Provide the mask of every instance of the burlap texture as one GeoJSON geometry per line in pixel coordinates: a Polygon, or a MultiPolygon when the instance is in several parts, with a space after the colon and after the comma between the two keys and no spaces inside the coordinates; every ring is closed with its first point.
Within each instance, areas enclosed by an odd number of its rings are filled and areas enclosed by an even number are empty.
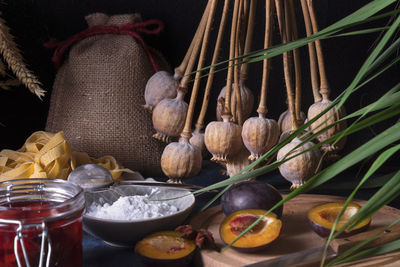
{"type": "MultiPolygon", "coordinates": [[[[160,159],[164,146],[152,138],[153,131],[151,114],[142,107],[144,103],[144,93],[146,82],[154,72],[153,68],[143,48],[132,36],[103,34],[87,38],[74,44],[62,66],[57,73],[52,92],[49,112],[46,126],[46,130],[52,132],[64,131],[67,140],[74,150],[86,152],[93,157],[99,157],[110,154],[126,167],[140,172],[146,176],[157,176],[161,174],[160,159]]],[[[89,26],[100,25],[119,25],[141,21],[140,15],[136,14],[108,16],[99,12],[86,17],[89,26]]],[[[156,52],[154,57],[160,69],[168,69],[167,62],[156,52]]]]}

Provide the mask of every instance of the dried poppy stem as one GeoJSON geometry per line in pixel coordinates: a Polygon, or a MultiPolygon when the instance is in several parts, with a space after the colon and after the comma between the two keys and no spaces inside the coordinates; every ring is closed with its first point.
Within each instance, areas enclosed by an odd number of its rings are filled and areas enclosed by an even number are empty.
{"type": "MultiPolygon", "coordinates": [[[[283,15],[285,23],[286,41],[287,43],[292,41],[292,26],[290,20],[290,16],[288,6],[288,0],[284,0],[286,1],[283,1],[283,15]]],[[[289,73],[293,80],[293,50],[289,50],[291,51],[288,51],[288,67],[289,73]]]]}
{"type": "MultiPolygon", "coordinates": [[[[246,31],[246,22],[248,22],[249,10],[249,0],[244,0],[242,5],[243,5],[241,9],[240,28],[240,32],[243,33],[247,32],[246,31]]],[[[243,51],[245,44],[245,36],[246,35],[242,34],[240,36],[240,46],[242,49],[243,51]]]]}
{"type": "Polygon", "coordinates": [[[212,59],[211,66],[206,84],[205,91],[201,108],[200,114],[196,123],[195,130],[196,132],[200,132],[204,127],[204,120],[209,103],[211,87],[213,82],[215,66],[214,66],[217,62],[219,55],[220,49],[222,42],[226,24],[227,20],[227,16],[229,11],[229,6],[230,0],[225,0],[218,32],[217,39],[216,41],[212,59]]]}
{"type": "MultiPolygon", "coordinates": [[[[255,15],[257,6],[257,0],[250,0],[249,14],[248,18],[248,22],[245,41],[244,49],[243,54],[245,55],[251,52],[252,39],[253,39],[255,15]]],[[[249,64],[244,62],[241,66],[240,76],[240,80],[243,81],[247,80],[249,64]]],[[[244,61],[245,61],[249,59],[245,58],[244,61]]]]}
{"type": "MultiPolygon", "coordinates": [[[[185,124],[182,134],[181,132],[181,137],[186,138],[188,141],[191,136],[191,128],[194,111],[195,106],[198,93],[200,85],[200,81],[201,71],[196,71],[195,79],[189,104],[188,112],[186,118],[185,124]]],[[[203,38],[198,63],[197,70],[202,69],[204,64],[205,59],[211,30],[212,25],[217,4],[218,0],[211,0],[211,5],[203,38]]],[[[185,76],[185,78],[187,77],[189,76],[185,76]]]]}
{"type": "MultiPolygon", "coordinates": [[[[237,19],[236,23],[236,29],[234,57],[236,58],[237,57],[237,53],[236,49],[239,44],[238,43],[237,39],[239,38],[239,43],[242,38],[243,40],[243,35],[241,30],[243,26],[242,16],[243,4],[243,0],[239,0],[239,6],[237,19]]],[[[233,84],[233,98],[234,100],[231,99],[231,111],[232,117],[231,121],[235,123],[237,123],[238,119],[237,108],[236,109],[237,103],[237,99],[236,88],[235,84],[233,84]]],[[[234,60],[233,75],[233,79],[234,83],[236,78],[237,72],[237,66],[236,66],[238,63],[236,59],[234,60]]]]}
{"type": "MultiPolygon", "coordinates": [[[[243,125],[243,121],[242,102],[240,89],[239,74],[239,61],[240,60],[236,59],[234,61],[234,87],[235,99],[236,99],[234,107],[233,105],[232,113],[234,118],[234,122],[236,122],[241,126],[243,125]]],[[[239,57],[242,53],[241,52],[240,41],[240,37],[243,33],[239,30],[241,29],[241,24],[239,23],[241,20],[244,1],[240,0],[238,15],[237,29],[235,39],[235,58],[239,57]]]]}
{"type": "Polygon", "coordinates": [[[189,59],[193,50],[196,40],[198,39],[200,35],[203,35],[204,28],[207,21],[208,13],[208,11],[210,7],[210,2],[212,1],[209,1],[202,16],[201,20],[198,26],[194,36],[186,53],[184,58],[179,66],[175,68],[174,73],[175,71],[174,78],[178,81],[183,75],[188,64],[189,59]]]}
{"type": "Polygon", "coordinates": [[[232,84],[234,67],[234,62],[232,59],[234,58],[235,50],[235,45],[236,29],[238,13],[240,1],[239,0],[235,0],[234,3],[234,7],[232,21],[230,39],[229,66],[228,68],[227,81],[225,99],[224,110],[223,115],[232,116],[230,107],[231,97],[232,84]]]}
{"type": "MultiPolygon", "coordinates": [[[[294,59],[295,79],[295,110],[297,125],[299,125],[303,123],[303,121],[300,116],[301,110],[301,96],[302,92],[301,81],[301,72],[300,53],[298,48],[297,48],[293,50],[294,59]]],[[[291,24],[291,30],[292,40],[297,40],[298,38],[298,34],[295,15],[294,8],[293,0],[288,0],[287,2],[287,6],[290,24],[291,24]]]]}
{"type": "MultiPolygon", "coordinates": [[[[200,31],[199,35],[194,37],[195,39],[193,49],[191,54],[189,58],[188,64],[185,70],[185,73],[182,79],[181,79],[178,91],[182,91],[186,93],[188,84],[191,76],[189,75],[192,71],[198,56],[200,50],[201,42],[202,38],[203,40],[204,33],[206,26],[206,24],[204,24],[200,31]]],[[[205,11],[205,15],[208,19],[209,9],[206,9],[205,11]]],[[[210,3],[213,0],[209,0],[210,3]]]]}
{"type": "MultiPolygon", "coordinates": [[[[315,42],[317,57],[319,71],[320,77],[320,94],[322,95],[323,99],[328,99],[329,97],[330,92],[328,83],[326,75],[324,60],[321,43],[320,40],[316,40],[315,42]]],[[[307,0],[307,4],[311,22],[314,34],[318,32],[318,26],[315,13],[314,11],[313,4],[312,0],[307,0]]]]}
{"type": "MultiPolygon", "coordinates": [[[[289,64],[288,53],[286,52],[284,53],[283,54],[283,60],[284,72],[286,88],[288,104],[289,109],[289,113],[291,117],[291,130],[293,131],[297,129],[298,128],[296,119],[294,103],[293,87],[291,75],[290,76],[289,64]]],[[[275,5],[277,13],[279,26],[282,40],[283,43],[287,43],[286,28],[285,20],[282,8],[281,1],[279,0],[275,0],[275,5]]]]}
{"type": "MultiPolygon", "coordinates": [[[[310,65],[311,80],[312,90],[314,99],[314,103],[321,102],[322,98],[318,91],[319,89],[319,83],[318,74],[317,63],[315,47],[315,44],[316,43],[312,42],[308,44],[308,48],[310,65]]],[[[303,14],[307,37],[311,36],[313,33],[309,14],[306,0],[301,0],[302,12],[303,14]]]]}
{"type": "MultiPolygon", "coordinates": [[[[258,107],[257,112],[260,118],[266,118],[266,114],[268,113],[267,104],[267,92],[268,82],[270,70],[270,59],[265,58],[263,62],[262,85],[261,86],[260,102],[258,107]]],[[[273,6],[274,4],[272,0],[266,0],[266,10],[265,29],[264,44],[264,48],[266,49],[271,46],[272,42],[272,35],[271,33],[273,25],[273,6]]]]}

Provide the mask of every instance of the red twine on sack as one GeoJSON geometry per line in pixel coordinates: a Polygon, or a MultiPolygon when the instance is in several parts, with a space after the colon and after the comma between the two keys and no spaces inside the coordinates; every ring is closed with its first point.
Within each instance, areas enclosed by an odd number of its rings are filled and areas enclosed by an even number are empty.
{"type": "Polygon", "coordinates": [[[135,24],[130,23],[119,26],[115,26],[97,25],[89,28],[72,36],[66,40],[58,42],[50,41],[45,43],[45,47],[50,48],[56,48],[53,55],[52,59],[57,69],[61,66],[62,57],[66,50],[72,45],[76,42],[86,38],[90,36],[101,34],[130,35],[136,39],[140,43],[144,49],[155,71],[158,72],[158,67],[148,47],[140,34],[142,33],[150,35],[154,35],[158,34],[162,31],[164,27],[163,23],[159,20],[152,19],[144,22],[134,23],[135,24]],[[153,29],[148,29],[147,26],[157,26],[153,29]]]}

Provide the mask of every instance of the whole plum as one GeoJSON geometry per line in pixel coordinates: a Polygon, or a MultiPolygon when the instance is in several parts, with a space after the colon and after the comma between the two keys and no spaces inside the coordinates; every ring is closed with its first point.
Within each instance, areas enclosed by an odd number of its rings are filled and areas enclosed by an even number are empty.
{"type": "MultiPolygon", "coordinates": [[[[261,209],[268,210],[280,201],[282,200],[282,197],[278,190],[271,185],[267,183],[260,181],[244,181],[234,185],[222,195],[221,202],[222,210],[226,216],[236,211],[246,209],[261,209]]],[[[283,205],[273,211],[279,217],[281,217],[283,209],[283,205]]]]}

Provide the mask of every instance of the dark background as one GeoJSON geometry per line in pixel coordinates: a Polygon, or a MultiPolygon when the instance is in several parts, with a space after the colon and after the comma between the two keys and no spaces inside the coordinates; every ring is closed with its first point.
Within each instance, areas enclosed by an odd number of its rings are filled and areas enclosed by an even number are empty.
{"type": "MultiPolygon", "coordinates": [[[[162,52],[172,67],[178,66],[184,55],[200,19],[206,1],[184,0],[13,0],[4,1],[0,0],[0,10],[23,54],[27,63],[39,78],[47,92],[42,102],[24,87],[18,87],[8,91],[0,90],[0,135],[0,148],[18,149],[33,132],[44,129],[50,102],[51,91],[56,73],[51,61],[52,51],[43,47],[43,43],[51,39],[63,40],[87,27],[84,16],[94,12],[104,12],[110,15],[115,14],[140,12],[144,20],[156,18],[164,21],[165,29],[158,38],[145,38],[148,43],[162,52]]],[[[377,34],[336,38],[323,41],[327,74],[333,99],[348,86],[370,52],[377,34]]],[[[122,266],[139,264],[131,249],[123,251],[109,247],[98,239],[84,235],[84,266],[122,266]]],[[[400,66],[397,66],[353,95],[345,105],[348,113],[352,112],[376,99],[399,81],[400,66]]],[[[315,1],[320,28],[326,27],[370,1],[365,0],[321,0],[315,1]]],[[[270,118],[278,119],[279,115],[286,109],[281,57],[277,57],[273,61],[270,80],[268,105],[270,118]]],[[[350,151],[392,124],[394,120],[377,125],[349,137],[343,153],[350,151]]],[[[301,50],[302,57],[303,91],[303,109],[305,113],[313,100],[310,87],[307,48],[301,50]]],[[[220,167],[206,160],[200,175],[187,180],[188,184],[206,185],[213,181],[220,167]]],[[[263,43],[264,27],[264,18],[263,1],[259,0],[253,49],[260,49],[263,43]]],[[[216,77],[206,121],[214,120],[216,98],[225,81],[225,72],[221,72],[216,77]]],[[[257,101],[261,82],[261,63],[250,65],[250,75],[246,85],[253,90],[257,101]]],[[[359,164],[351,169],[349,174],[339,177],[345,181],[356,177],[360,168],[365,171],[369,164],[359,164]]],[[[341,195],[348,195],[351,191],[333,189],[328,186],[319,189],[318,193],[341,195]]],[[[287,189],[289,184],[279,176],[274,176],[268,181],[279,189],[287,189]]],[[[398,159],[394,159],[384,166],[381,172],[390,172],[398,169],[398,159]]],[[[297,18],[300,36],[304,36],[303,20],[299,15],[297,18]]],[[[362,199],[368,199],[375,190],[364,190],[362,195],[356,196],[362,199]]],[[[226,60],[229,42],[226,37],[221,58],[226,60]]],[[[199,207],[208,200],[207,195],[201,195],[196,200],[199,207]]],[[[386,21],[380,21],[369,26],[384,26],[386,21]]],[[[295,0],[296,12],[300,15],[299,1],[295,0]]],[[[275,44],[280,41],[275,28],[275,44]]],[[[219,0],[219,11],[223,2],[219,0]]]]}
{"type": "MultiPolygon", "coordinates": [[[[171,1],[155,0],[138,1],[128,0],[12,0],[0,2],[0,10],[22,52],[29,67],[39,78],[47,92],[42,101],[23,87],[18,87],[8,91],[0,90],[0,132],[0,148],[18,149],[22,146],[26,138],[35,131],[44,130],[48,111],[52,86],[56,73],[51,61],[52,51],[44,48],[43,43],[51,39],[63,40],[87,27],[84,16],[94,12],[103,12],[111,14],[140,12],[144,20],[156,18],[162,20],[166,27],[160,36],[145,38],[148,43],[162,52],[172,67],[178,66],[188,47],[207,1],[175,0],[171,1]]],[[[377,34],[370,34],[353,37],[340,37],[323,41],[327,74],[333,98],[348,86],[364,61],[372,50],[377,34]]],[[[393,69],[352,96],[345,106],[349,113],[371,102],[398,82],[399,66],[393,69]]],[[[315,1],[319,24],[321,29],[349,14],[368,2],[360,0],[315,1]]],[[[268,104],[269,112],[268,116],[277,120],[279,116],[286,109],[281,56],[273,59],[269,88],[268,104]]],[[[313,102],[309,77],[308,55],[306,47],[301,50],[303,83],[303,111],[306,112],[309,105],[313,102]]],[[[350,151],[388,126],[395,120],[378,125],[349,137],[344,152],[350,151]]],[[[264,1],[258,1],[258,7],[253,50],[262,48],[264,35],[264,1]]],[[[250,75],[246,83],[253,91],[256,97],[254,112],[257,107],[258,97],[261,81],[261,63],[255,63],[250,66],[250,75]]],[[[214,119],[216,99],[220,89],[224,86],[226,72],[217,73],[207,117],[207,122],[214,119]]],[[[295,1],[300,36],[305,36],[299,1],[295,1]]],[[[226,35],[221,59],[227,59],[229,41],[226,35]]],[[[397,163],[392,161],[384,167],[388,170],[397,167],[397,163]]],[[[274,43],[280,42],[276,26],[274,43]]],[[[380,21],[369,26],[385,25],[386,21],[380,21]]],[[[219,1],[219,10],[221,10],[223,1],[219,1]]],[[[206,64],[211,62],[210,55],[206,64]]],[[[229,24],[226,33],[230,30],[229,24]]],[[[215,39],[216,29],[213,33],[215,39]]]]}

